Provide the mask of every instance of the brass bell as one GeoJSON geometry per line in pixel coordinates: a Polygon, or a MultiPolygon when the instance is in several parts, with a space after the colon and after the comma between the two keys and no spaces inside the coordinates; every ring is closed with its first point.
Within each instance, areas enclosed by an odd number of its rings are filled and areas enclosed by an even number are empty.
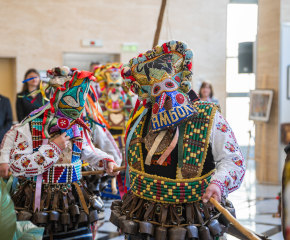
{"type": "Polygon", "coordinates": [[[96,210],[91,210],[89,214],[89,222],[92,223],[93,223],[99,220],[99,218],[98,211],[96,210]]]}
{"type": "Polygon", "coordinates": [[[60,215],[57,211],[53,210],[49,213],[49,220],[52,224],[53,225],[55,230],[60,226],[58,226],[59,224],[59,219],[60,215]]]}
{"type": "Polygon", "coordinates": [[[122,211],[121,206],[115,206],[110,210],[116,210],[114,211],[121,212],[122,211]]]}
{"type": "Polygon", "coordinates": [[[35,223],[40,227],[43,225],[41,224],[46,224],[48,221],[48,213],[44,212],[39,212],[35,213],[35,223]]]}
{"type": "Polygon", "coordinates": [[[191,239],[194,238],[199,238],[198,229],[195,225],[192,224],[186,227],[187,231],[187,238],[191,239]]]}
{"type": "Polygon", "coordinates": [[[64,225],[64,232],[67,232],[68,225],[70,224],[70,214],[65,212],[61,214],[61,224],[64,225]]]}
{"type": "Polygon", "coordinates": [[[109,221],[115,225],[116,227],[120,228],[120,227],[118,220],[119,216],[120,218],[121,213],[114,210],[112,211],[111,212],[111,213],[109,221]]]}
{"type": "Polygon", "coordinates": [[[103,206],[98,200],[94,198],[91,202],[92,203],[90,203],[93,208],[99,211],[103,208],[103,206]]]}
{"type": "Polygon", "coordinates": [[[177,240],[175,239],[181,240],[185,240],[187,230],[185,228],[181,227],[174,227],[170,229],[169,228],[168,234],[169,240],[177,240]]]}
{"type": "Polygon", "coordinates": [[[205,226],[200,226],[198,230],[199,230],[199,238],[203,240],[212,240],[212,237],[210,233],[209,228],[205,226]]]}
{"type": "Polygon", "coordinates": [[[46,235],[50,235],[50,231],[52,230],[52,226],[50,222],[48,222],[45,226],[46,235]]]}
{"type": "Polygon", "coordinates": [[[107,182],[101,182],[99,185],[99,191],[102,192],[105,190],[108,184],[107,182]]]}
{"type": "Polygon", "coordinates": [[[126,215],[122,215],[119,217],[118,218],[119,227],[122,233],[123,233],[124,227],[124,222],[126,219],[126,215]]]}
{"type": "Polygon", "coordinates": [[[101,197],[99,196],[97,196],[97,200],[104,206],[104,203],[101,197]]]}
{"type": "Polygon", "coordinates": [[[141,221],[140,223],[139,221],[139,225],[141,236],[142,236],[146,239],[150,240],[150,237],[154,237],[155,228],[153,224],[149,222],[145,221],[141,221]]]}
{"type": "MultiPolygon", "coordinates": [[[[230,222],[228,220],[222,213],[219,217],[219,222],[227,227],[229,227],[230,222]]],[[[235,210],[234,208],[230,208],[226,207],[226,209],[230,212],[232,216],[236,218],[235,210]]]]}
{"type": "Polygon", "coordinates": [[[81,211],[79,216],[75,225],[75,230],[79,228],[79,225],[87,225],[89,221],[88,215],[84,212],[86,211],[81,211]]]}
{"type": "Polygon", "coordinates": [[[80,215],[79,207],[76,205],[71,205],[69,208],[69,212],[72,217],[72,221],[75,222],[76,222],[76,218],[80,215]]]}
{"type": "Polygon", "coordinates": [[[155,230],[155,234],[154,236],[155,240],[166,240],[167,234],[167,228],[162,226],[158,226],[155,230]]]}
{"type": "Polygon", "coordinates": [[[124,228],[123,230],[125,234],[135,235],[139,234],[138,233],[139,224],[136,222],[131,220],[124,220],[123,222],[124,228]]]}
{"type": "Polygon", "coordinates": [[[20,221],[30,221],[31,217],[32,217],[32,213],[28,211],[21,211],[18,213],[18,217],[17,220],[20,221]]]}
{"type": "Polygon", "coordinates": [[[214,237],[218,237],[222,231],[222,229],[220,225],[220,224],[217,219],[211,219],[207,225],[207,226],[209,229],[211,233],[214,237]]]}
{"type": "Polygon", "coordinates": [[[122,206],[122,201],[120,200],[114,200],[111,205],[111,210],[113,210],[113,207],[118,206],[122,207],[120,206],[122,206]]]}

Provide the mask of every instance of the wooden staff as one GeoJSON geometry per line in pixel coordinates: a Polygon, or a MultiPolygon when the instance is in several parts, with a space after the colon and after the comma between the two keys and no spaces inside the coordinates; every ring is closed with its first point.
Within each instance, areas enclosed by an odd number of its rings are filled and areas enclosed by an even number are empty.
{"type": "MultiPolygon", "coordinates": [[[[100,175],[106,173],[106,171],[104,170],[100,170],[96,171],[86,171],[82,172],[83,177],[84,176],[95,175],[100,175]]],[[[125,170],[125,166],[121,166],[123,167],[118,167],[113,169],[113,172],[117,172],[120,171],[125,170]]],[[[8,174],[8,176],[9,178],[12,174],[10,171],[8,174]]]]}
{"type": "Polygon", "coordinates": [[[151,48],[154,48],[158,43],[161,30],[163,18],[166,4],[167,0],[162,0],[162,2],[161,6],[158,20],[157,25],[157,26],[154,38],[153,47],[151,48]]]}
{"type": "Polygon", "coordinates": [[[228,210],[221,206],[219,202],[217,201],[212,197],[211,197],[209,201],[216,207],[218,211],[222,213],[239,231],[245,236],[251,240],[260,240],[262,239],[258,237],[247,229],[242,226],[229,212],[228,210]]]}

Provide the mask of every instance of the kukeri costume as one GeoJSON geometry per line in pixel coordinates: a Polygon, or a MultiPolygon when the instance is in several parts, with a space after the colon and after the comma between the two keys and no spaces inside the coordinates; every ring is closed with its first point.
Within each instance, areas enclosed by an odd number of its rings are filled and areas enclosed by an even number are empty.
{"type": "MultiPolygon", "coordinates": [[[[113,137],[123,156],[125,151],[125,139],[126,125],[128,121],[129,115],[133,107],[132,104],[133,104],[132,93],[129,92],[127,88],[124,88],[123,84],[123,80],[121,76],[121,70],[122,64],[118,63],[109,63],[106,65],[95,69],[95,76],[99,85],[100,92],[100,96],[98,100],[102,109],[103,115],[109,125],[109,130],[113,137]]],[[[106,198],[115,198],[120,199],[120,194],[112,192],[111,184],[116,183],[116,179],[111,179],[113,180],[108,181],[108,187],[102,192],[102,196],[106,198]]],[[[121,176],[124,180],[124,175],[122,172],[121,175],[117,177],[118,179],[119,186],[122,186],[122,181],[121,176]]],[[[98,141],[94,141],[104,145],[98,141]]],[[[97,132],[99,129],[96,129],[97,132]]]]}
{"type": "Polygon", "coordinates": [[[104,117],[108,122],[110,126],[109,130],[113,136],[123,155],[125,148],[125,144],[124,140],[126,127],[130,112],[132,109],[132,101],[131,94],[127,90],[123,88],[123,80],[120,73],[122,64],[118,63],[108,63],[107,65],[97,68],[95,72],[95,76],[100,86],[101,91],[99,101],[104,117]]]}
{"type": "MultiPolygon", "coordinates": [[[[243,157],[233,132],[226,120],[221,115],[219,106],[209,102],[201,102],[191,88],[190,83],[192,79],[192,52],[185,43],[173,40],[144,53],[124,64],[121,73],[127,85],[143,101],[143,105],[132,111],[127,127],[126,143],[127,177],[127,185],[131,188],[121,201],[114,201],[112,205],[112,212],[110,220],[132,239],[141,239],[140,235],[148,239],[152,237],[157,240],[195,238],[206,240],[224,234],[228,223],[225,219],[215,208],[211,209],[202,204],[202,197],[210,183],[218,185],[224,198],[231,192],[239,188],[245,172],[245,167],[243,157]]],[[[230,202],[224,200],[223,204],[234,214],[234,209],[230,202]]]]}
{"type": "MultiPolygon", "coordinates": [[[[90,88],[90,82],[95,80],[92,73],[83,71],[74,71],[73,75],[68,67],[49,69],[48,74],[51,79],[49,84],[56,89],[49,103],[39,109],[32,112],[20,125],[16,125],[6,134],[1,147],[0,163],[10,163],[10,169],[14,177],[26,177],[20,183],[19,187],[12,196],[18,216],[18,221],[31,220],[34,224],[45,227],[48,234],[51,230],[55,233],[79,228],[83,226],[88,226],[98,220],[98,212],[103,206],[101,200],[90,191],[82,179],[81,166],[81,158],[99,170],[106,169],[108,162],[114,162],[113,157],[92,146],[88,133],[88,127],[80,118],[83,111],[87,95],[90,88]],[[64,132],[71,137],[67,148],[63,151],[52,140],[64,132]]],[[[87,240],[92,236],[86,231],[87,240]]]]}

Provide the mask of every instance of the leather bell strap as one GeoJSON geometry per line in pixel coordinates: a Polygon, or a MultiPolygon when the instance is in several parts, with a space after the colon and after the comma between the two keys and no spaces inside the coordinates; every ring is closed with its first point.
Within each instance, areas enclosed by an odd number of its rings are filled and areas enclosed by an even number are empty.
{"type": "MultiPolygon", "coordinates": [[[[40,211],[41,192],[42,182],[42,174],[41,174],[37,176],[36,185],[35,194],[34,211],[35,213],[38,208],[38,211],[40,211]]],[[[43,139],[42,144],[43,145],[47,145],[48,143],[48,139],[43,139]]]]}
{"type": "Polygon", "coordinates": [[[163,163],[171,153],[177,144],[179,135],[179,128],[177,127],[175,135],[172,141],[169,146],[166,150],[161,156],[158,160],[157,163],[160,165],[164,164],[163,163]]]}
{"type": "Polygon", "coordinates": [[[79,184],[75,182],[71,183],[74,185],[77,191],[79,198],[81,202],[81,204],[86,214],[89,214],[89,212],[88,208],[86,204],[86,202],[83,195],[82,191],[79,185],[77,185],[79,184]]]}
{"type": "Polygon", "coordinates": [[[163,131],[160,131],[160,132],[156,138],[151,148],[147,154],[147,156],[145,162],[146,165],[150,166],[152,158],[157,149],[159,145],[163,139],[167,132],[167,130],[163,131]]]}

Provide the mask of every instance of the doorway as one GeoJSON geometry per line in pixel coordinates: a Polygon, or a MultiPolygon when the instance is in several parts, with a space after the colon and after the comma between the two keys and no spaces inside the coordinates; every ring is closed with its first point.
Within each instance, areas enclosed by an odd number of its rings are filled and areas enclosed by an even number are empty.
{"type": "Polygon", "coordinates": [[[16,59],[14,58],[4,58],[0,57],[0,73],[1,71],[0,78],[0,86],[1,86],[0,90],[0,94],[9,99],[11,104],[13,117],[13,122],[17,120],[16,117],[16,77],[15,79],[16,73],[16,59]]]}

